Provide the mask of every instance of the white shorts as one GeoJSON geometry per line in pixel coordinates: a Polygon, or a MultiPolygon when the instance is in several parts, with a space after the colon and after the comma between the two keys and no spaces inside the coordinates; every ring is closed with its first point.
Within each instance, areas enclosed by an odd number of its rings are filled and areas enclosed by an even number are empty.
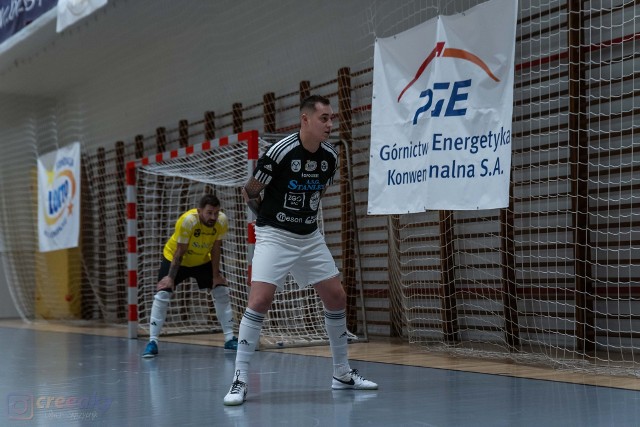
{"type": "Polygon", "coordinates": [[[283,230],[268,226],[256,227],[256,243],[252,263],[252,275],[251,280],[274,284],[279,288],[283,288],[289,271],[301,289],[339,275],[339,271],[322,235],[318,230],[308,235],[299,235],[283,230]]]}

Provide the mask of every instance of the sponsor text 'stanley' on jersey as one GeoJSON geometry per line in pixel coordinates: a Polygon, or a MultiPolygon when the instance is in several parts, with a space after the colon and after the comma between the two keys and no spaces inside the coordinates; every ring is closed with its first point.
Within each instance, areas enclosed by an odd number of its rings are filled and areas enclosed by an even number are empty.
{"type": "Polygon", "coordinates": [[[263,202],[261,203],[256,225],[261,226],[268,225],[302,235],[310,234],[317,229],[317,214],[320,202],[320,197],[324,189],[333,183],[333,179],[338,165],[338,154],[335,148],[325,140],[314,154],[303,147],[299,137],[299,132],[286,137],[273,145],[268,150],[258,161],[253,177],[265,185],[263,202]]]}
{"type": "Polygon", "coordinates": [[[165,258],[172,262],[178,243],[188,244],[188,249],[181,262],[181,266],[190,267],[199,266],[211,261],[211,251],[216,240],[222,240],[228,230],[228,220],[224,212],[220,211],[216,222],[213,227],[208,227],[200,222],[197,209],[191,209],[180,216],[175,226],[175,231],[164,247],[163,254],[165,258]]]}

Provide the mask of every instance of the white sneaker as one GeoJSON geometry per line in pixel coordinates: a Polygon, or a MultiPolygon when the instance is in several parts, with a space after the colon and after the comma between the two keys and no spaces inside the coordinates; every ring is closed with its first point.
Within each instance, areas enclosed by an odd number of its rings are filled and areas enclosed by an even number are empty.
{"type": "Polygon", "coordinates": [[[356,369],[352,369],[351,371],[344,375],[339,378],[334,376],[332,382],[332,389],[337,390],[347,389],[366,390],[377,390],[379,386],[375,383],[366,379],[360,375],[356,369]]]}
{"type": "Polygon", "coordinates": [[[247,384],[239,380],[240,371],[238,369],[236,372],[236,379],[232,384],[228,393],[224,398],[224,405],[231,406],[235,406],[243,404],[246,399],[248,388],[247,384]]]}

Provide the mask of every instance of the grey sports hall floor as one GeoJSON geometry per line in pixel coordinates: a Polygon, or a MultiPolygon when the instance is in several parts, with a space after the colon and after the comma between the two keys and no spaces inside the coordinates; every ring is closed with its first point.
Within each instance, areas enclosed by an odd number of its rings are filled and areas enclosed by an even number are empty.
{"type": "Polygon", "coordinates": [[[78,333],[42,331],[23,328],[0,327],[3,366],[0,372],[0,390],[5,400],[4,416],[0,420],[0,426],[130,426],[149,427],[172,426],[558,426],[640,426],[640,391],[624,389],[384,363],[353,361],[351,365],[381,385],[379,391],[331,391],[330,386],[331,359],[325,357],[289,354],[278,351],[258,351],[253,362],[247,403],[239,407],[224,407],[221,401],[229,386],[233,370],[234,354],[213,346],[161,342],[159,358],[144,361],[140,356],[146,341],[78,333]]]}

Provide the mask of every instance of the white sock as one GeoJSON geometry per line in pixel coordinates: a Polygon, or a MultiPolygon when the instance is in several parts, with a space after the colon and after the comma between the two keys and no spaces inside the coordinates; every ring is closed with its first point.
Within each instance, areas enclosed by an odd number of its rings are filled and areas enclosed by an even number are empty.
{"type": "Polygon", "coordinates": [[[239,380],[246,383],[248,380],[248,370],[251,358],[255,352],[256,344],[258,343],[265,315],[257,312],[247,307],[240,324],[238,339],[238,346],[235,365],[235,370],[240,372],[239,376],[239,380]]]}
{"type": "Polygon", "coordinates": [[[229,291],[227,286],[218,285],[212,289],[211,294],[214,300],[214,304],[216,312],[216,315],[221,325],[224,335],[225,341],[229,341],[234,337],[234,333],[233,329],[234,325],[233,320],[233,313],[230,300],[229,291]]]}
{"type": "Polygon", "coordinates": [[[163,325],[166,318],[168,304],[172,296],[170,292],[164,291],[160,291],[155,294],[150,317],[150,340],[157,342],[163,325]]]}
{"type": "Polygon", "coordinates": [[[348,338],[346,324],[346,310],[330,311],[325,309],[324,313],[325,317],[325,324],[330,343],[333,360],[333,364],[334,376],[340,377],[347,373],[351,370],[348,359],[348,338]]]}

